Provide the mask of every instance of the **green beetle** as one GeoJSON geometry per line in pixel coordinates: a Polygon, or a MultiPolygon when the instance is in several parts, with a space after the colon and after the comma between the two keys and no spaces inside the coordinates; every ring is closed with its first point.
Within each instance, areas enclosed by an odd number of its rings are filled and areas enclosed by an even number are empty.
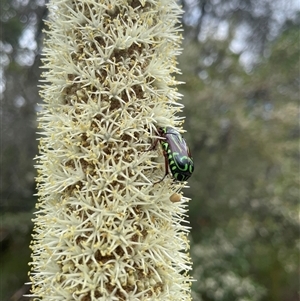
{"type": "Polygon", "coordinates": [[[190,177],[194,170],[194,165],[190,150],[185,141],[181,135],[178,131],[171,127],[159,127],[158,132],[161,137],[161,139],[156,139],[150,149],[151,150],[155,149],[158,142],[160,140],[164,155],[165,159],[165,169],[166,171],[164,177],[159,181],[154,184],[161,183],[168,174],[168,169],[169,167],[174,178],[178,181],[186,181],[190,177]]]}

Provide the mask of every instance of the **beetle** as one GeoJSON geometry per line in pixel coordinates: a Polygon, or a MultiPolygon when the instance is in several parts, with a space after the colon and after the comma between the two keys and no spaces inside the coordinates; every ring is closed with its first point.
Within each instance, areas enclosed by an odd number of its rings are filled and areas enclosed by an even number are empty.
{"type": "Polygon", "coordinates": [[[194,165],[190,150],[186,143],[184,139],[178,131],[171,127],[158,127],[158,133],[161,138],[156,139],[152,145],[149,150],[155,149],[159,139],[165,156],[165,174],[163,178],[159,181],[153,184],[161,183],[168,174],[168,170],[169,168],[174,178],[178,181],[186,181],[190,177],[194,170],[194,165]]]}

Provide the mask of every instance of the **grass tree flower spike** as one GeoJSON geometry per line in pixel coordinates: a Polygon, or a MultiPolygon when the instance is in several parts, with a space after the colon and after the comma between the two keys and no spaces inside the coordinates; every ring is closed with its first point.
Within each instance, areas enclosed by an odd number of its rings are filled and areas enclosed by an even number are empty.
{"type": "Polygon", "coordinates": [[[185,184],[174,180],[169,174],[162,182],[152,185],[164,176],[164,156],[160,147],[149,151],[153,141],[159,137],[157,128],[169,126],[179,130],[183,121],[176,114],[183,108],[178,102],[182,96],[176,90],[177,83],[172,74],[180,72],[176,66],[176,57],[180,52],[181,41],[179,19],[182,12],[174,0],[50,0],[47,37],[45,42],[43,84],[41,88],[41,95],[44,101],[39,117],[39,125],[41,132],[37,169],[38,200],[32,244],[32,258],[30,276],[32,296],[34,300],[68,301],[117,300],[145,300],[180,301],[191,300],[190,290],[191,280],[189,273],[191,264],[188,252],[189,244],[187,237],[189,229],[181,220],[185,217],[187,198],[181,196],[176,202],[170,201],[170,196],[180,191],[185,184]]]}

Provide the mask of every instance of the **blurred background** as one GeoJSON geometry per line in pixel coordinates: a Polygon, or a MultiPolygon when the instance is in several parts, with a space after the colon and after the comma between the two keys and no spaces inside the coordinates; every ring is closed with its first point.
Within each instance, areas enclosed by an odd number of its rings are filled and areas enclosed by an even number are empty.
{"type": "MultiPolygon", "coordinates": [[[[196,169],[189,182],[190,187],[184,194],[192,199],[189,204],[189,219],[191,227],[191,255],[193,259],[193,275],[196,280],[193,286],[193,301],[299,301],[299,250],[300,246],[299,197],[299,159],[300,11],[300,0],[186,0],[181,3],[185,11],[183,19],[184,37],[183,52],[179,59],[182,72],[178,79],[185,82],[179,89],[183,95],[186,137],[193,155],[196,169]]],[[[36,200],[34,178],[35,174],[33,158],[37,154],[36,127],[37,103],[41,102],[38,92],[39,67],[42,44],[43,19],[48,18],[44,0],[0,0],[0,79],[1,161],[0,238],[1,244],[0,301],[19,300],[28,287],[23,285],[27,280],[30,235],[33,227],[31,220],[36,200]]]]}

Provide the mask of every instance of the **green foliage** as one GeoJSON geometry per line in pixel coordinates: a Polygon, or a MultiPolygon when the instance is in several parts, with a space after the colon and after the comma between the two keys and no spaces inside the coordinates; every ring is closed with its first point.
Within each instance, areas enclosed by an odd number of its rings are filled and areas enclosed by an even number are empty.
{"type": "Polygon", "coordinates": [[[5,30],[1,30],[0,33],[0,38],[3,43],[8,43],[15,47],[16,45],[17,47],[18,39],[22,32],[23,26],[18,17],[16,14],[15,8],[12,7],[11,2],[12,1],[5,0],[1,0],[0,19],[0,28],[5,28],[5,30]]]}
{"type": "Polygon", "coordinates": [[[30,248],[29,250],[30,235],[32,228],[32,224],[31,220],[32,216],[32,212],[24,212],[26,213],[8,214],[3,214],[0,216],[1,224],[1,267],[0,271],[1,287],[1,300],[10,300],[11,296],[22,286],[22,284],[28,281],[27,272],[28,268],[28,264],[30,257],[30,248]]]}
{"type": "MultiPolygon", "coordinates": [[[[195,172],[189,182],[191,189],[190,217],[192,226],[192,235],[195,245],[193,249],[196,282],[193,287],[196,294],[195,300],[210,301],[214,300],[289,301],[297,296],[298,279],[299,229],[299,156],[298,152],[299,138],[298,132],[299,64],[299,45],[296,38],[299,31],[292,28],[284,33],[271,47],[270,56],[262,59],[260,65],[256,66],[250,74],[245,73],[240,66],[236,55],[230,54],[225,42],[222,49],[219,42],[215,42],[215,48],[221,53],[208,68],[201,64],[209,53],[204,44],[199,69],[203,80],[190,73],[182,92],[185,96],[187,121],[185,127],[195,163],[195,172]]],[[[199,54],[195,50],[198,46],[192,44],[186,47],[189,60],[183,55],[182,69],[191,69],[199,54]]]]}

